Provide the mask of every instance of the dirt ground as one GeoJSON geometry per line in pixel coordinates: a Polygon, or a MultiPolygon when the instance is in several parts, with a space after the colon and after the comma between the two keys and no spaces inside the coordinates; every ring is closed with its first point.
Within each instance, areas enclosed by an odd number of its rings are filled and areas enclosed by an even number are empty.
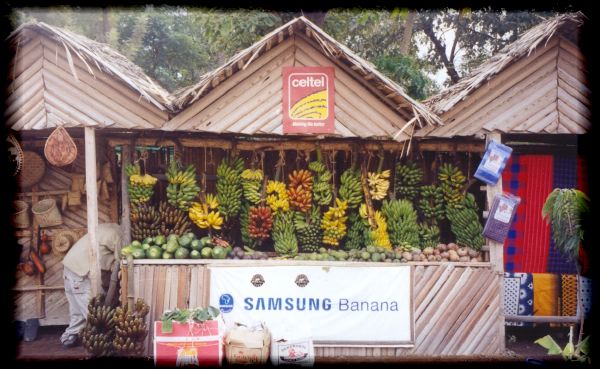
{"type": "MultiPolygon", "coordinates": [[[[551,327],[546,324],[533,327],[506,327],[506,351],[504,355],[493,357],[427,358],[412,358],[408,361],[388,358],[363,360],[356,360],[356,358],[342,358],[317,361],[315,366],[335,366],[342,363],[346,365],[350,362],[371,366],[381,364],[385,366],[398,365],[406,366],[405,364],[416,366],[457,365],[483,364],[487,367],[497,365],[504,368],[508,364],[512,366],[520,364],[527,367],[564,367],[564,363],[560,357],[546,355],[546,350],[533,342],[549,333],[562,347],[568,342],[568,335],[569,329],[565,327],[551,327]]],[[[59,339],[65,326],[51,326],[47,327],[40,327],[36,340],[29,342],[21,341],[17,343],[16,365],[22,364],[35,366],[46,363],[61,364],[57,367],[80,367],[83,363],[87,366],[89,357],[82,346],[71,348],[63,348],[59,339]]],[[[131,361],[136,366],[153,366],[152,358],[143,358],[131,361]]],[[[110,365],[110,360],[105,363],[110,365]]]]}

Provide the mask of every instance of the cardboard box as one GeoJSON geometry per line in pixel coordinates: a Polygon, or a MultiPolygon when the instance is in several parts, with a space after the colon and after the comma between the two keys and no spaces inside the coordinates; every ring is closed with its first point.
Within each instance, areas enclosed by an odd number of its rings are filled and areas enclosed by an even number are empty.
{"type": "Polygon", "coordinates": [[[287,340],[285,339],[272,340],[270,359],[271,357],[271,362],[274,366],[283,365],[313,366],[314,362],[314,347],[312,338],[299,338],[287,340]]]}
{"type": "Polygon", "coordinates": [[[223,323],[219,320],[210,320],[202,323],[184,323],[172,322],[173,328],[171,333],[166,333],[162,332],[162,321],[154,321],[154,335],[153,339],[154,355],[154,362],[156,366],[221,366],[223,354],[222,341],[223,323]]]}
{"type": "Polygon", "coordinates": [[[227,362],[231,364],[265,364],[269,357],[269,352],[271,341],[271,335],[269,330],[263,325],[252,331],[247,327],[243,325],[237,325],[228,331],[225,337],[225,354],[227,362]]]}

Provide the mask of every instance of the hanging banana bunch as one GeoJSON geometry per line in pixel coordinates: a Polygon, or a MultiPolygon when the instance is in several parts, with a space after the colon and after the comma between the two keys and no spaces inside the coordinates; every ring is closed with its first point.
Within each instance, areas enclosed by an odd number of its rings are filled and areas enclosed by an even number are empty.
{"type": "Polygon", "coordinates": [[[129,177],[128,190],[129,199],[132,204],[143,203],[148,202],[153,195],[154,191],[154,186],[158,179],[148,174],[141,175],[141,171],[138,164],[127,164],[125,168],[126,173],[129,177]]]}
{"type": "Polygon", "coordinates": [[[226,220],[236,217],[239,213],[241,205],[241,199],[243,191],[241,181],[241,174],[244,169],[244,164],[242,158],[239,157],[234,160],[229,160],[223,159],[217,169],[217,180],[216,184],[217,194],[217,198],[219,205],[219,210],[226,220]]]}
{"type": "Polygon", "coordinates": [[[160,217],[159,230],[160,228],[159,234],[166,235],[175,234],[180,236],[191,231],[192,224],[191,223],[187,213],[180,209],[172,206],[164,201],[159,202],[158,212],[160,217]]]}
{"type": "Polygon", "coordinates": [[[273,213],[282,212],[287,212],[290,206],[289,203],[285,185],[283,182],[270,180],[267,183],[266,191],[267,195],[266,201],[273,213]]]}
{"type": "Polygon", "coordinates": [[[414,163],[410,163],[404,164],[398,163],[395,168],[394,185],[394,191],[396,195],[396,198],[405,198],[411,200],[413,200],[418,193],[418,185],[423,181],[423,170],[414,163]]]}
{"type": "Polygon", "coordinates": [[[446,211],[447,213],[450,208],[460,208],[463,198],[464,200],[463,188],[467,179],[459,168],[449,163],[445,163],[440,166],[438,173],[438,177],[445,201],[446,211]]]}
{"type": "Polygon", "coordinates": [[[436,247],[440,242],[440,230],[436,222],[430,225],[426,223],[419,223],[419,229],[420,245],[421,249],[428,247],[436,247]]]}
{"type": "Polygon", "coordinates": [[[367,180],[369,187],[369,192],[373,200],[381,200],[385,198],[389,189],[390,185],[390,181],[389,179],[391,174],[390,170],[386,170],[374,173],[369,171],[367,180]]]}
{"type": "Polygon", "coordinates": [[[255,240],[251,238],[248,230],[249,220],[249,213],[250,205],[246,202],[244,202],[241,207],[239,216],[240,222],[240,228],[241,238],[243,246],[246,246],[250,248],[255,248],[255,240]]]}
{"type": "Polygon", "coordinates": [[[314,207],[306,214],[299,212],[294,212],[294,223],[299,244],[300,250],[303,252],[317,252],[321,246],[321,242],[323,236],[321,228],[321,215],[318,207],[314,207]]]}
{"type": "Polygon", "coordinates": [[[408,244],[413,247],[418,247],[419,243],[419,232],[417,220],[417,214],[413,207],[412,203],[408,200],[397,200],[384,201],[382,204],[382,212],[388,222],[389,233],[391,242],[395,246],[403,244],[408,244]]]}
{"type": "Polygon", "coordinates": [[[341,239],[346,235],[347,229],[346,222],[347,220],[346,211],[348,207],[347,202],[336,198],[336,206],[330,206],[323,216],[321,227],[323,230],[323,243],[325,243],[334,246],[338,246],[341,239]]]}
{"type": "Polygon", "coordinates": [[[325,206],[330,204],[333,198],[332,187],[331,180],[332,182],[332,174],[320,159],[320,150],[317,153],[317,161],[314,161],[308,164],[308,168],[314,173],[314,180],[313,193],[314,203],[319,206],[325,206]]]}
{"type": "Polygon", "coordinates": [[[455,235],[457,245],[470,247],[475,250],[480,250],[485,243],[485,239],[482,235],[483,229],[478,216],[478,208],[474,196],[469,192],[464,198],[460,204],[460,206],[448,209],[448,219],[451,224],[451,232],[455,235]]]}
{"type": "Polygon", "coordinates": [[[366,218],[366,207],[365,210],[365,216],[364,220],[357,212],[351,212],[348,218],[349,227],[344,245],[345,250],[359,249],[366,246],[368,241],[366,237],[365,237],[370,231],[366,218]]]}
{"type": "Polygon", "coordinates": [[[261,199],[261,190],[263,178],[263,174],[262,170],[258,169],[246,169],[241,173],[243,193],[244,198],[252,205],[256,205],[260,203],[261,199]]]}
{"type": "Polygon", "coordinates": [[[248,232],[250,237],[258,240],[262,241],[268,238],[271,230],[273,226],[273,222],[272,213],[270,208],[265,206],[261,206],[259,207],[252,207],[249,209],[248,222],[248,232]]]}
{"type": "Polygon", "coordinates": [[[200,229],[211,229],[220,230],[223,223],[223,217],[221,217],[220,212],[217,208],[219,207],[219,203],[213,195],[207,194],[205,203],[194,202],[189,209],[189,217],[200,229]]]}
{"type": "Polygon", "coordinates": [[[374,220],[375,224],[371,233],[371,238],[373,241],[373,245],[376,246],[391,250],[392,248],[388,233],[388,228],[386,220],[382,213],[378,209],[375,213],[374,220]]]}
{"type": "Polygon", "coordinates": [[[159,234],[159,227],[161,220],[159,212],[157,212],[155,207],[145,203],[139,203],[135,204],[132,204],[130,217],[131,221],[131,235],[134,240],[142,240],[148,237],[153,237],[159,234]]]}
{"type": "Polygon", "coordinates": [[[303,170],[294,170],[288,177],[289,181],[287,194],[289,201],[290,207],[295,210],[305,213],[310,209],[312,200],[313,180],[312,174],[307,170],[301,169],[303,170]]]}
{"type": "Polygon", "coordinates": [[[280,256],[295,256],[298,252],[298,242],[294,232],[293,214],[291,211],[286,213],[279,213],[275,214],[274,218],[272,236],[274,243],[275,252],[280,256]]]}
{"type": "Polygon", "coordinates": [[[444,200],[444,195],[441,187],[433,185],[427,185],[421,187],[420,194],[420,198],[418,204],[419,209],[425,218],[431,221],[441,220],[445,217],[444,200]]]}
{"type": "Polygon", "coordinates": [[[169,165],[166,174],[169,184],[166,189],[168,203],[184,211],[188,211],[192,201],[198,194],[200,192],[200,188],[196,183],[196,170],[194,166],[190,164],[184,171],[180,170],[180,163],[174,159],[169,165]]]}
{"type": "Polygon", "coordinates": [[[348,208],[353,209],[357,208],[363,200],[363,193],[361,185],[360,171],[356,170],[348,169],[341,175],[340,180],[339,197],[348,203],[348,208]]]}
{"type": "Polygon", "coordinates": [[[138,299],[131,309],[126,306],[116,308],[114,316],[115,326],[115,336],[112,342],[115,353],[119,356],[132,357],[141,357],[144,353],[145,346],[144,342],[148,333],[148,329],[145,322],[145,319],[149,312],[149,307],[142,299],[138,299]]]}

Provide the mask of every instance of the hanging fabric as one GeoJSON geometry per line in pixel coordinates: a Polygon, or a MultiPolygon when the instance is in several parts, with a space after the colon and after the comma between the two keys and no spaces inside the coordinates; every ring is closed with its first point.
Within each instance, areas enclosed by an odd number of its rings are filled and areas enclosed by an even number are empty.
{"type": "Polygon", "coordinates": [[[50,135],[46,141],[44,149],[44,155],[49,163],[55,166],[61,167],[72,163],[77,158],[77,146],[66,130],[62,126],[58,126],[50,135]]]}

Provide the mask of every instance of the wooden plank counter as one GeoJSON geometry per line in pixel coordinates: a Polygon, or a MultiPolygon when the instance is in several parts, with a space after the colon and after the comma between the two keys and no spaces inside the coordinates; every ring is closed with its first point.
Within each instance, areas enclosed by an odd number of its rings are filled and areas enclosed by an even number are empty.
{"type": "MultiPolygon", "coordinates": [[[[413,295],[415,339],[413,347],[392,348],[378,347],[315,347],[316,360],[375,358],[380,357],[394,358],[461,356],[470,355],[499,356],[504,346],[497,334],[501,320],[499,281],[500,275],[493,271],[490,263],[411,262],[407,263],[381,263],[376,266],[382,268],[403,265],[411,265],[413,274],[413,295]]],[[[122,297],[129,295],[135,298],[142,298],[151,306],[147,322],[157,321],[164,310],[177,308],[201,307],[209,305],[210,266],[286,266],[297,265],[316,266],[373,267],[374,263],[360,262],[305,261],[287,260],[201,260],[135,260],[133,267],[133,293],[127,290],[127,283],[122,285],[122,297]]],[[[152,324],[149,325],[150,331],[147,342],[147,355],[152,357],[152,324]]],[[[121,273],[127,273],[127,264],[123,261],[121,273]]]]}

